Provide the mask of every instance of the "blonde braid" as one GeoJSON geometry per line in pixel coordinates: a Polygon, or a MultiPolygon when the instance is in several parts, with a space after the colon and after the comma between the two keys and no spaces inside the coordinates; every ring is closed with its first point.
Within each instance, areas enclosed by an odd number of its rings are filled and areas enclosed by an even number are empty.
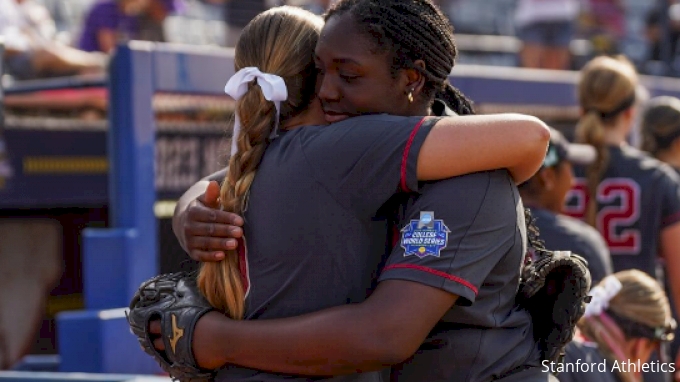
{"type": "MultiPolygon", "coordinates": [[[[315,97],[316,77],[313,55],[323,23],[321,19],[311,13],[296,7],[283,6],[274,8],[260,14],[249,23],[243,31],[236,48],[235,63],[236,70],[253,66],[264,72],[282,77],[287,87],[288,100],[281,102],[280,121],[281,127],[291,118],[306,112],[307,108],[315,97]]],[[[266,99],[260,87],[255,80],[250,83],[247,91],[237,100],[235,113],[239,116],[241,129],[237,137],[232,137],[237,142],[237,151],[230,159],[228,172],[221,189],[220,200],[222,209],[243,216],[247,208],[249,192],[269,142],[269,138],[276,122],[277,110],[274,103],[266,99]]],[[[240,261],[237,251],[227,251],[225,259],[217,263],[203,263],[198,274],[198,287],[211,305],[234,319],[243,319],[245,312],[245,291],[240,270],[240,261]]]]}

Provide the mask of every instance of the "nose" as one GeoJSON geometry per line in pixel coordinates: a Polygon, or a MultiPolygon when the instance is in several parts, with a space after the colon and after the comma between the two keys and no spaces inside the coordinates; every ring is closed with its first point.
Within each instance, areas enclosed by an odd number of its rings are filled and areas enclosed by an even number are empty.
{"type": "Polygon", "coordinates": [[[320,78],[321,83],[319,87],[318,98],[324,103],[328,103],[333,102],[339,100],[340,96],[340,92],[339,92],[332,75],[326,74],[320,78]]]}

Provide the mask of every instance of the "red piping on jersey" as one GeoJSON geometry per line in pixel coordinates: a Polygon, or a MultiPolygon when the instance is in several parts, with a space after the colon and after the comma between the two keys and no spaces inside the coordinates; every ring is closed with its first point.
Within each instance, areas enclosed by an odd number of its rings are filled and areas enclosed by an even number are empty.
{"type": "Polygon", "coordinates": [[[249,279],[248,264],[247,253],[246,255],[247,250],[245,241],[241,238],[237,239],[238,246],[237,248],[239,268],[241,276],[241,280],[243,285],[243,289],[246,294],[249,290],[249,279]]]}
{"type": "Polygon", "coordinates": [[[417,265],[409,264],[396,264],[385,267],[382,272],[392,269],[412,269],[421,271],[445,278],[452,281],[456,282],[472,290],[475,295],[479,294],[478,293],[478,289],[472,284],[466,280],[459,277],[448,274],[444,272],[440,271],[427,267],[417,265]]]}
{"type": "Polygon", "coordinates": [[[401,168],[400,187],[403,192],[410,192],[410,191],[407,185],[407,166],[410,149],[412,145],[416,135],[419,129],[426,119],[424,116],[417,125],[413,129],[406,144],[402,159],[401,168]]]}

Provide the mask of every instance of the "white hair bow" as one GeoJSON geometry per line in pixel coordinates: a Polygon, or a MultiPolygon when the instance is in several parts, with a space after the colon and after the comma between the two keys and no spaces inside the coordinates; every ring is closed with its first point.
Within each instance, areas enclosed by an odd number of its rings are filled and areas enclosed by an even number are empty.
{"type": "Polygon", "coordinates": [[[589,294],[592,298],[590,302],[586,305],[586,309],[584,315],[586,317],[599,316],[608,306],[611,299],[617,295],[622,288],[621,283],[615,276],[611,275],[604,278],[602,282],[591,290],[589,294]]]}
{"type": "MultiPolygon", "coordinates": [[[[230,78],[225,87],[225,93],[232,97],[233,99],[238,100],[248,91],[250,82],[256,79],[266,100],[274,102],[276,109],[276,116],[275,125],[269,139],[277,138],[280,118],[280,104],[288,98],[286,85],[282,77],[272,74],[262,73],[257,67],[245,67],[240,70],[230,78]]],[[[233,156],[238,151],[237,142],[241,127],[238,113],[236,113],[232,136],[231,156],[233,156]]]]}

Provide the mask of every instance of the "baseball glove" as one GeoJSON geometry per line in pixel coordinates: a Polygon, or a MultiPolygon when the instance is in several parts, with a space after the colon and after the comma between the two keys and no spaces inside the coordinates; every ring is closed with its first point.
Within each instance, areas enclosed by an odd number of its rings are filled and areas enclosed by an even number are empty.
{"type": "Polygon", "coordinates": [[[130,304],[127,317],[132,333],[136,335],[143,350],[157,361],[163,370],[167,372],[173,380],[186,381],[209,381],[215,376],[213,371],[201,369],[196,364],[192,349],[193,334],[196,323],[200,317],[214,309],[200,293],[196,285],[195,276],[186,272],[159,275],[143,283],[135,294],[130,304]],[[160,352],[155,349],[148,330],[151,320],[160,320],[161,324],[162,337],[166,351],[160,352]]]}
{"type": "Polygon", "coordinates": [[[523,269],[518,298],[520,305],[524,306],[531,314],[534,327],[534,337],[538,342],[544,360],[558,363],[562,362],[565,347],[573,338],[575,331],[576,324],[585,312],[585,306],[590,300],[589,292],[591,283],[591,279],[586,260],[568,251],[552,251],[539,250],[535,261],[529,261],[523,269]]]}

